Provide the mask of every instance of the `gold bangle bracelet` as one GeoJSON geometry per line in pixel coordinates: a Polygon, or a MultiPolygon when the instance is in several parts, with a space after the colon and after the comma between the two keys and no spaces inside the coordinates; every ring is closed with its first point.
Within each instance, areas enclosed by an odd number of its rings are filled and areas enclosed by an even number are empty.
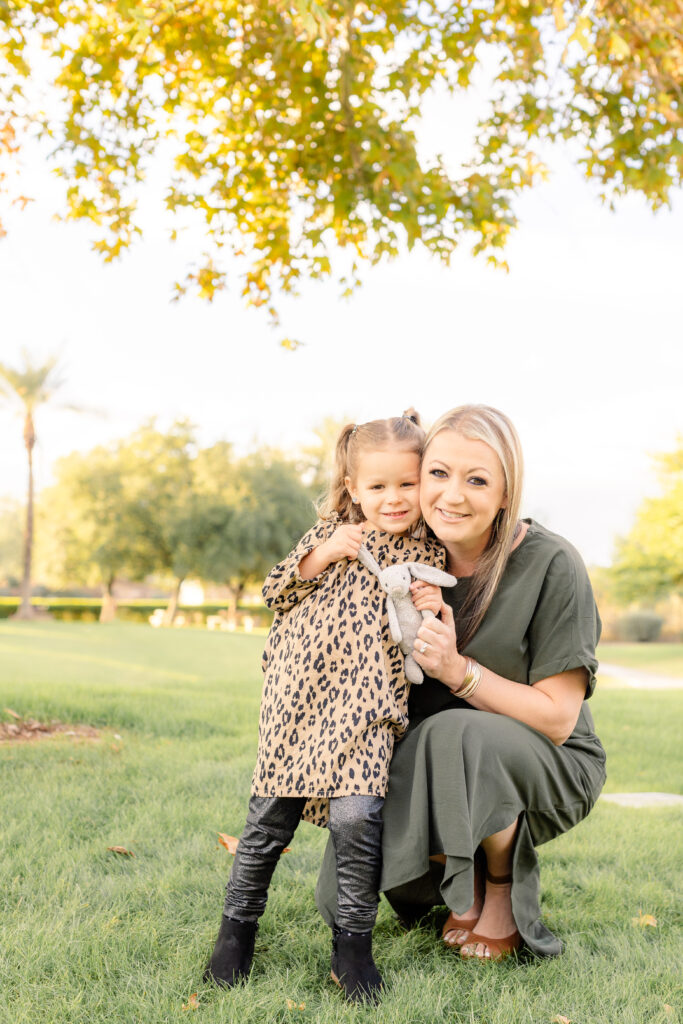
{"type": "Polygon", "coordinates": [[[465,700],[469,699],[477,689],[481,682],[482,672],[481,666],[473,659],[467,658],[466,671],[461,687],[456,691],[454,691],[454,695],[465,700]]]}

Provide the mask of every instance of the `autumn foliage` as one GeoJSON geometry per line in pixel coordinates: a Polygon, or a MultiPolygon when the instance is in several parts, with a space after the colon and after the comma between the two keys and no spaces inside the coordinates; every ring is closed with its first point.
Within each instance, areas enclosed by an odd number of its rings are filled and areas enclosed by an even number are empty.
{"type": "MultiPolygon", "coordinates": [[[[295,292],[301,279],[330,276],[333,251],[347,251],[337,275],[344,292],[358,283],[361,260],[377,262],[418,244],[446,263],[462,240],[497,263],[516,220],[515,199],[545,173],[546,143],[562,141],[609,201],[635,190],[656,207],[668,201],[683,172],[683,0],[629,3],[624,0],[487,0],[483,2],[303,0],[104,0],[26,0],[0,5],[0,63],[5,63],[3,145],[13,151],[20,127],[28,121],[53,143],[55,165],[64,180],[67,216],[97,225],[95,247],[107,261],[119,256],[141,231],[136,203],[153,157],[166,164],[166,204],[179,225],[197,221],[205,228],[206,248],[176,287],[179,295],[190,287],[208,299],[229,283],[228,269],[241,265],[240,290],[248,303],[274,310],[273,289],[295,292]],[[420,152],[419,129],[425,95],[436,90],[459,94],[475,85],[483,111],[462,166],[450,166],[436,154],[420,152]],[[36,42],[52,57],[47,88],[60,103],[34,103],[26,86],[36,42]]],[[[456,119],[443,132],[463,139],[456,119]]]]}

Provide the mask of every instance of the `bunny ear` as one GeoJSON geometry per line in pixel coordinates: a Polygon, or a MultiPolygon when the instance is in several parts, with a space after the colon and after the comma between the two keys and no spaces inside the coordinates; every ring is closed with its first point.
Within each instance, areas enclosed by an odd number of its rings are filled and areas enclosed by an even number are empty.
{"type": "Polygon", "coordinates": [[[358,560],[375,575],[379,576],[381,572],[380,567],[374,558],[365,546],[366,545],[361,545],[358,552],[358,560]]]}
{"type": "Polygon", "coordinates": [[[409,562],[407,566],[414,577],[428,583],[439,586],[454,586],[457,582],[457,578],[435,567],[423,563],[409,562]]]}

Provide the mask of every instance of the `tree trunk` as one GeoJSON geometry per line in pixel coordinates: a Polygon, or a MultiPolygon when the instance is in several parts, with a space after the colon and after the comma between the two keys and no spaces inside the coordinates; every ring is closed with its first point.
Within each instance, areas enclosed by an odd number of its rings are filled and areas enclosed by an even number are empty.
{"type": "Polygon", "coordinates": [[[28,460],[28,488],[23,557],[23,575],[20,592],[21,599],[19,607],[15,617],[19,619],[32,619],[36,617],[36,612],[31,603],[31,578],[34,512],[34,486],[32,456],[35,440],[35,432],[32,416],[29,410],[26,414],[24,429],[24,438],[28,460]]]}
{"type": "Polygon", "coordinates": [[[172,626],[177,612],[179,600],[179,595],[184,578],[178,578],[170,599],[168,606],[164,612],[163,623],[164,626],[172,626]]]}
{"type": "Polygon", "coordinates": [[[237,624],[238,604],[244,594],[245,588],[245,584],[240,582],[229,585],[230,592],[230,596],[228,612],[228,619],[235,627],[237,624]]]}
{"type": "Polygon", "coordinates": [[[115,620],[116,616],[117,603],[113,593],[114,575],[111,575],[103,586],[102,606],[99,619],[100,623],[107,623],[115,620]]]}

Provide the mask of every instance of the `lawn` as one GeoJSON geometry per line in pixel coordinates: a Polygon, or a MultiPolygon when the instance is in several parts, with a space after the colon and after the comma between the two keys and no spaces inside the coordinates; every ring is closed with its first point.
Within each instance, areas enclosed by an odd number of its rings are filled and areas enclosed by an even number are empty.
{"type": "MultiPolygon", "coordinates": [[[[158,1024],[195,1019],[203,1024],[363,1021],[442,1024],[549,1024],[561,1014],[576,1024],[660,1024],[681,1019],[681,947],[676,887],[680,875],[682,814],[678,808],[633,810],[600,803],[583,825],[541,849],[544,919],[566,941],[566,955],[554,961],[463,964],[436,941],[437,913],[422,927],[404,935],[383,901],[376,931],[376,958],[387,983],[387,994],[377,1010],[347,1006],[329,979],[329,933],[316,912],[312,891],[326,834],[303,824],[277,871],[258,937],[255,969],[248,985],[228,993],[201,985],[201,974],[219,923],[224,885],[232,858],[216,841],[217,831],[240,834],[255,753],[262,637],[193,631],[154,631],[142,625],[0,623],[0,720],[10,721],[5,706],[25,716],[98,726],[98,740],[65,736],[0,746],[2,856],[0,860],[0,1021],[15,1024],[158,1024]],[[656,917],[657,927],[632,925],[641,910],[656,917]],[[108,852],[108,846],[125,846],[135,857],[108,852]],[[197,992],[198,1009],[183,1009],[197,992]]],[[[591,703],[608,752],[609,791],[681,790],[680,713],[683,696],[677,691],[604,690],[591,703]]]]}
{"type": "Polygon", "coordinates": [[[603,662],[642,670],[654,675],[660,674],[673,677],[679,677],[683,679],[683,643],[603,643],[598,650],[598,656],[603,662]]]}

